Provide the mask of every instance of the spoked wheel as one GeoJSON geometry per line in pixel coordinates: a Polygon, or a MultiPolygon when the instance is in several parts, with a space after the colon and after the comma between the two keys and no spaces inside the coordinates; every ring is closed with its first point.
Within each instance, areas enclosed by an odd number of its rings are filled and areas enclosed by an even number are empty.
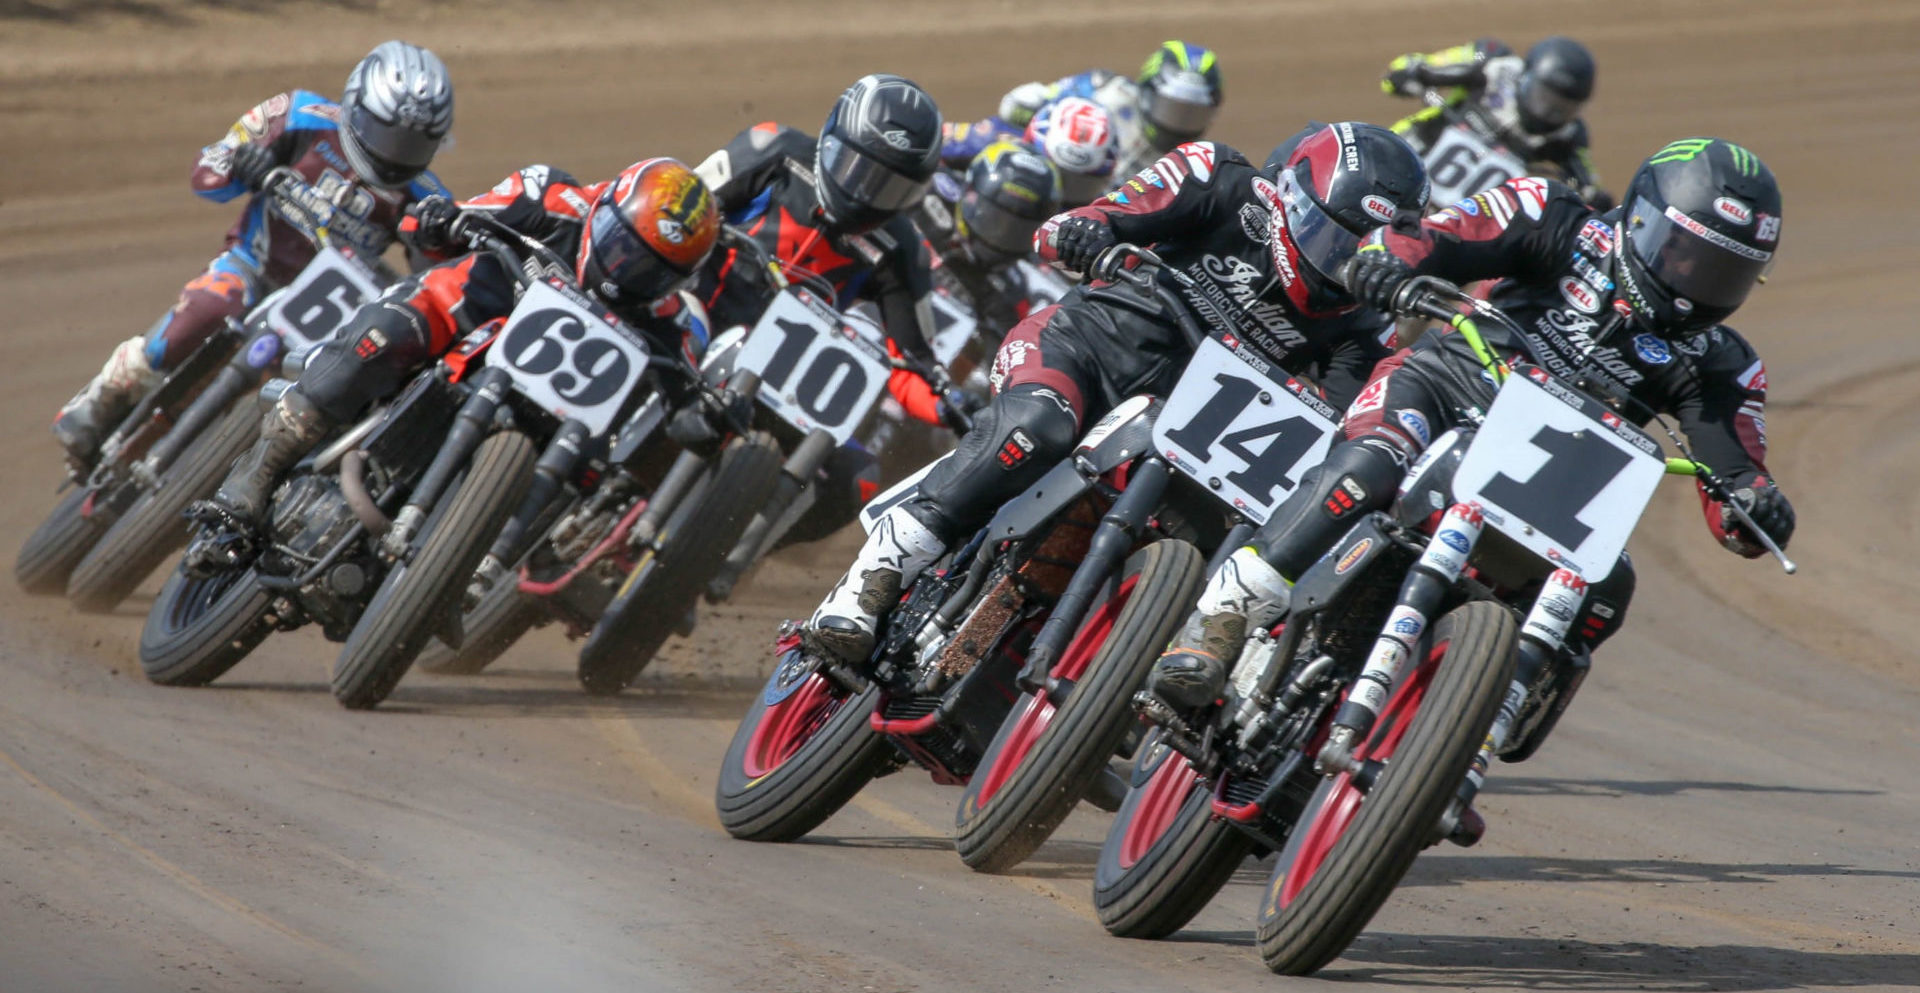
{"type": "Polygon", "coordinates": [[[218,678],[249,654],[275,627],[269,613],[271,594],[261,586],[256,573],[252,569],[223,571],[207,578],[192,578],[179,569],[167,580],[148,615],[140,640],[140,664],[151,682],[173,686],[199,686],[218,678]]]}
{"type": "Polygon", "coordinates": [[[1091,611],[1050,673],[1073,687],[1058,707],[1046,692],[1023,694],[1005,719],[961,797],[956,816],[956,848],[965,863],[979,871],[1000,871],[1023,861],[1049,837],[1103,771],[1136,719],[1130,701],[1153,663],[1182,623],[1205,578],[1205,560],[1191,544],[1167,539],[1135,552],[1126,562],[1108,599],[1091,611]]]}
{"type": "Polygon", "coordinates": [[[1211,793],[1186,758],[1150,737],[1142,749],[1142,762],[1104,843],[1095,871],[1094,904],[1100,920],[1109,932],[1120,937],[1159,938],[1179,930],[1206,906],[1254,849],[1254,838],[1211,814],[1211,793]]]}
{"type": "Polygon", "coordinates": [[[1362,793],[1345,773],[1322,782],[1307,806],[1277,863],[1265,894],[1257,937],[1263,961],[1277,973],[1310,975],[1340,954],[1376,913],[1426,844],[1458,789],[1495,716],[1514,671],[1516,628],[1513,615],[1499,604],[1481,601],[1460,606],[1433,626],[1430,645],[1419,666],[1395,689],[1368,739],[1354,750],[1359,760],[1385,763],[1368,792],[1362,793]]]}
{"type": "Polygon", "coordinates": [[[748,709],[729,746],[717,782],[716,805],[722,825],[733,837],[756,841],[789,841],[807,834],[844,805],[884,766],[892,745],[868,725],[879,694],[874,686],[852,695],[821,674],[801,665],[796,649],[788,654],[748,709]]]}
{"type": "Polygon", "coordinates": [[[38,595],[58,595],[65,591],[69,577],[87,552],[107,529],[109,522],[88,514],[87,502],[92,490],[84,486],[78,486],[69,491],[23,544],[16,558],[15,571],[16,581],[25,592],[38,595]]]}

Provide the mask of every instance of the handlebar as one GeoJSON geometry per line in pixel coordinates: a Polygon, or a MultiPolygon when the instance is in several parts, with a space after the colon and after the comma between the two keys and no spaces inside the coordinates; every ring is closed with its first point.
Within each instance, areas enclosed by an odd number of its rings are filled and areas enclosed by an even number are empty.
{"type": "Polygon", "coordinates": [[[1098,280],[1129,285],[1137,292],[1159,304],[1164,312],[1173,316],[1187,341],[1188,348],[1197,348],[1208,336],[1205,330],[1199,327],[1185,306],[1157,278],[1164,273],[1183,286],[1191,286],[1193,280],[1180,270],[1168,267],[1158,255],[1149,248],[1122,242],[1110,246],[1097,256],[1084,275],[1084,281],[1098,280]],[[1125,264],[1129,261],[1136,263],[1130,267],[1125,264]]]}

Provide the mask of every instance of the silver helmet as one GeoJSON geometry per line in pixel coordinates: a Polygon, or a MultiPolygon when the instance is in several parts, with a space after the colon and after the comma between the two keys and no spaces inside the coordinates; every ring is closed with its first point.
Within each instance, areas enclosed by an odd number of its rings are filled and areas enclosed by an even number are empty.
{"type": "Polygon", "coordinates": [[[403,186],[426,168],[450,130],[453,119],[453,90],[446,67],[432,51],[396,39],[380,44],[351,70],[341,98],[340,141],[351,165],[367,181],[387,187],[403,186]]]}

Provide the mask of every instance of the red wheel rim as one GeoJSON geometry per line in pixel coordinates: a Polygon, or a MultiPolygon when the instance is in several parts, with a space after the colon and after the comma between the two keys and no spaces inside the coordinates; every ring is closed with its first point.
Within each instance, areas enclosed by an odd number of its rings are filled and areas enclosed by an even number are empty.
{"type": "Polygon", "coordinates": [[[748,743],[742,761],[742,770],[750,780],[757,780],[769,774],[787,761],[824,726],[845,700],[834,693],[828,680],[817,673],[810,673],[803,684],[778,703],[764,711],[748,743]]]}
{"type": "MultiPolygon", "coordinates": [[[[1275,905],[1277,909],[1289,905],[1309,883],[1332,850],[1354,821],[1366,796],[1353,786],[1349,775],[1343,774],[1334,780],[1334,787],[1310,824],[1295,857],[1282,878],[1275,905]]],[[[1354,752],[1357,760],[1385,760],[1391,758],[1410,727],[1449,643],[1442,642],[1433,646],[1422,665],[1396,690],[1378,719],[1373,734],[1354,752]]]]}
{"type": "MultiPolygon", "coordinates": [[[[1022,695],[1011,718],[1015,724],[1004,738],[991,766],[976,778],[980,785],[974,794],[974,809],[983,809],[1018,768],[1050,723],[1056,711],[1054,704],[1043,693],[1022,695]]],[[[1115,620],[1131,596],[1138,576],[1129,576],[1114,594],[1085,621],[1051,672],[1055,678],[1074,680],[1081,678],[1112,632],[1115,620]]]]}
{"type": "Polygon", "coordinates": [[[1171,828],[1198,780],[1186,756],[1175,753],[1169,755],[1153,772],[1134,806],[1122,837],[1118,860],[1121,869],[1126,870],[1136,865],[1171,828]]]}

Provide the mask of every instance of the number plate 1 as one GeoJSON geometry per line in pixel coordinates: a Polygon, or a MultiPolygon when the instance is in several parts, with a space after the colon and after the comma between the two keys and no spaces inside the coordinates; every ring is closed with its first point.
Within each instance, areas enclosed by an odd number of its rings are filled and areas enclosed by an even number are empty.
{"type": "Polygon", "coordinates": [[[778,294],[744,342],[735,367],[752,371],[762,378],[758,400],[802,432],[826,429],[839,445],[846,442],[875,403],[892,370],[882,348],[866,340],[850,322],[855,319],[815,305],[791,292],[778,294]]]}
{"type": "Polygon", "coordinates": [[[354,311],[381,291],[380,283],[368,268],[342,250],[330,246],[322,248],[281,294],[266,315],[267,324],[284,340],[284,352],[329,339],[354,311]]]}
{"type": "Polygon", "coordinates": [[[1564,385],[1534,368],[1506,380],[1456,471],[1453,484],[1455,499],[1480,503],[1488,524],[1550,562],[1573,570],[1592,583],[1605,578],[1613,568],[1665,470],[1657,443],[1594,400],[1564,385]]]}
{"type": "Polygon", "coordinates": [[[499,338],[487,349],[485,364],[511,373],[516,390],[559,418],[581,420],[594,436],[606,433],[648,362],[648,349],[635,335],[611,324],[595,307],[547,282],[532,283],[508,318],[499,338]]]}
{"type": "Polygon", "coordinates": [[[1490,144],[1465,125],[1454,125],[1444,131],[1427,153],[1426,160],[1432,185],[1431,202],[1442,206],[1452,204],[1473,194],[1529,174],[1526,164],[1504,148],[1490,144]]]}
{"type": "Polygon", "coordinates": [[[1323,460],[1331,445],[1336,425],[1335,414],[1315,397],[1310,402],[1293,392],[1298,386],[1286,372],[1257,358],[1264,370],[1237,355],[1218,339],[1210,338],[1200,345],[1156,420],[1154,442],[1159,453],[1186,474],[1200,482],[1250,521],[1263,523],[1280,501],[1298,485],[1300,476],[1323,460]]]}

